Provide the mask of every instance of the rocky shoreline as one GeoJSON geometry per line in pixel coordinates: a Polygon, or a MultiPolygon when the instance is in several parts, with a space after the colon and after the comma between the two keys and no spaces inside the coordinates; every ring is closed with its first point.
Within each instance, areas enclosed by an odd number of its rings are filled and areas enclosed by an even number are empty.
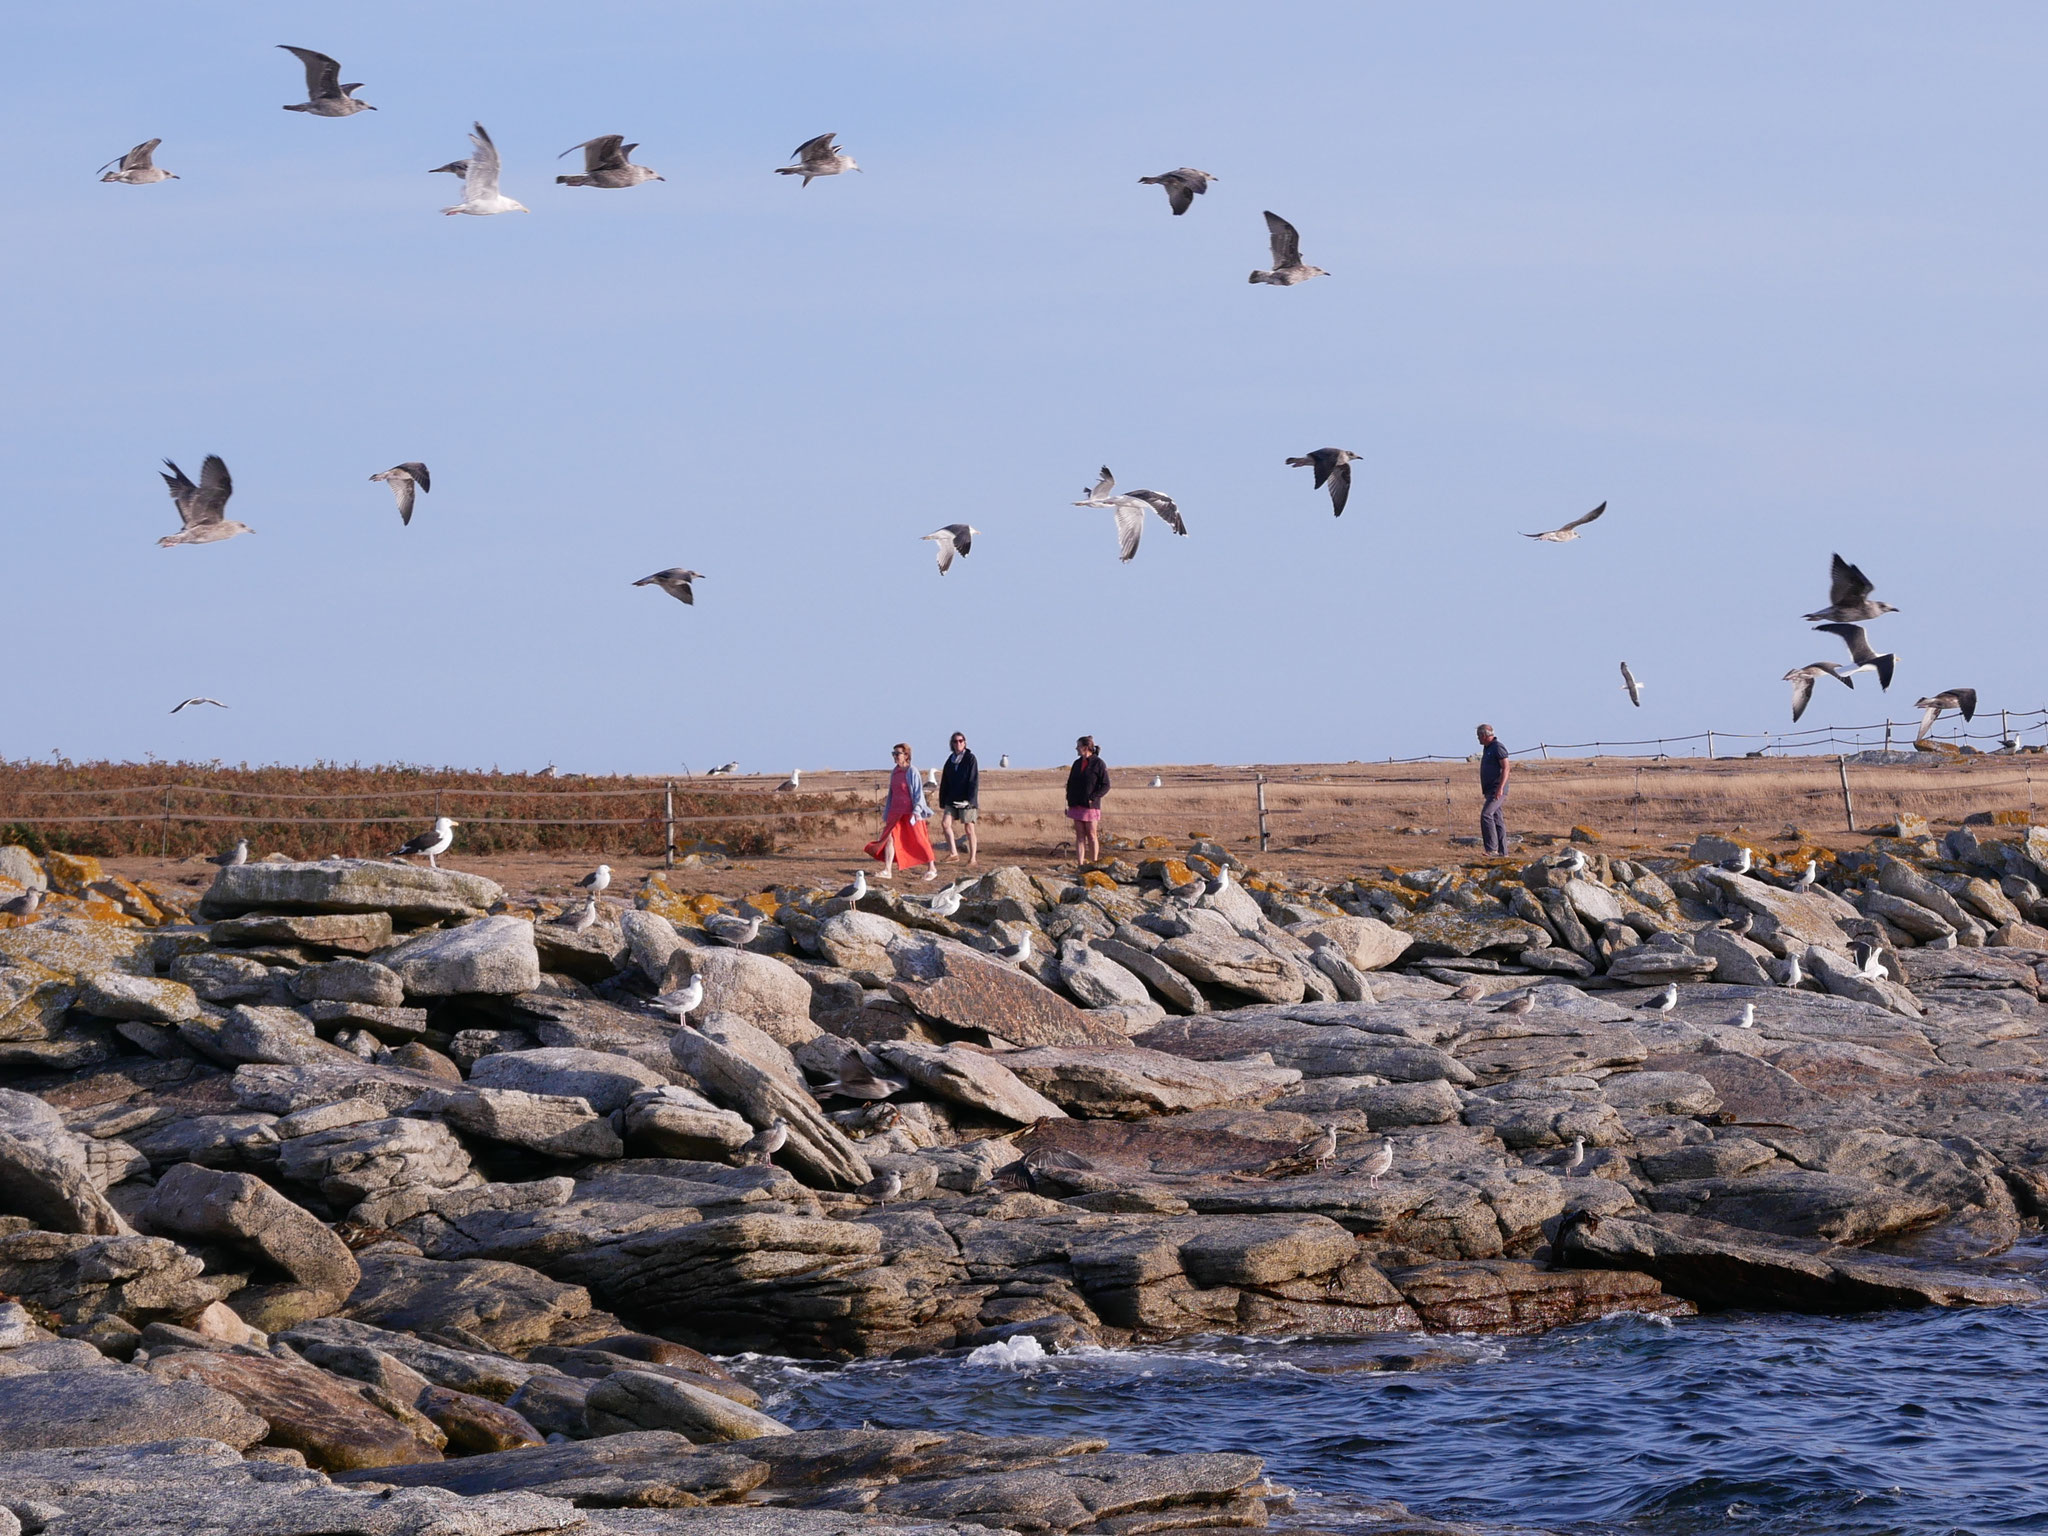
{"type": "Polygon", "coordinates": [[[829,1361],[1014,1347],[1157,1344],[1208,1334],[1327,1337],[1448,1331],[1528,1333],[1618,1313],[2032,1304],[2044,1279],[2006,1253],[2048,1210],[2048,830],[2007,815],[1935,835],[1913,819],[1842,857],[1798,839],[1702,838],[1681,856],[1611,857],[1592,834],[1532,859],[1309,880],[1245,868],[1220,845],[1133,847],[1077,878],[997,868],[966,888],[950,917],[898,892],[764,891],[740,908],[650,879],[631,907],[584,928],[475,876],[372,861],[256,862],[222,871],[202,900],[105,875],[91,860],[0,848],[0,896],[48,889],[39,911],[0,925],[0,1531],[744,1531],[809,1536],[873,1527],[1114,1533],[1295,1523],[1255,1454],[1130,1455],[1096,1440],[854,1428],[790,1431],[717,1358],[748,1351],[829,1361]],[[681,1025],[652,1001],[696,981],[703,997],[681,1025]],[[720,912],[762,919],[743,947],[718,941],[720,912]],[[778,1120],[788,1139],[766,1162],[741,1149],[778,1120]]]}

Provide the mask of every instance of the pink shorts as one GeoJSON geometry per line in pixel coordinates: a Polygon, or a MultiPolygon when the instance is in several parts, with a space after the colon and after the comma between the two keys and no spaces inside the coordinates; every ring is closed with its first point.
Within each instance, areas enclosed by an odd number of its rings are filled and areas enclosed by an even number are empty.
{"type": "Polygon", "coordinates": [[[1068,818],[1078,823],[1088,823],[1099,822],[1101,818],[1101,812],[1099,808],[1075,807],[1069,807],[1065,813],[1068,818]]]}

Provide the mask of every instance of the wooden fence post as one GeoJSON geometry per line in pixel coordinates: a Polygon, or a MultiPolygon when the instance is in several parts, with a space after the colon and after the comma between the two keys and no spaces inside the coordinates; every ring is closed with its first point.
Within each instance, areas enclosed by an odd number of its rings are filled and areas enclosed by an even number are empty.
{"type": "Polygon", "coordinates": [[[1846,756],[1838,755],[1838,771],[1846,822],[1848,831],[1854,834],[1857,830],[1854,819],[1853,804],[1849,783],[1846,772],[1846,756]]]}
{"type": "Polygon", "coordinates": [[[674,836],[673,781],[665,783],[664,801],[665,845],[665,867],[673,869],[674,865],[674,836]]]}
{"type": "Polygon", "coordinates": [[[1256,788],[1258,819],[1258,830],[1259,846],[1262,853],[1268,851],[1269,843],[1266,797],[1265,793],[1266,777],[1260,772],[1257,776],[1256,788]]]}

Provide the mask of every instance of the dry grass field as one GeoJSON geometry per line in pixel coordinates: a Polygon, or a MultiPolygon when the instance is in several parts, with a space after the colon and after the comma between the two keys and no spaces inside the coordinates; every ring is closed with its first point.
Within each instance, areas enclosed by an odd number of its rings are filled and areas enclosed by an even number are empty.
{"type": "MultiPolygon", "coordinates": [[[[1527,837],[1563,837],[1576,825],[1591,828],[1613,852],[1681,852],[1698,832],[1742,829],[1766,843],[1799,829],[1811,842],[1848,849],[1903,810],[1949,827],[1975,811],[2036,810],[2048,795],[2048,758],[2025,755],[1947,759],[1937,765],[1848,768],[1858,833],[1849,830],[1834,757],[1747,760],[1580,758],[1516,763],[1508,806],[1509,830],[1527,837]]],[[[1105,806],[1104,833],[1109,845],[1157,836],[1181,847],[1197,836],[1222,842],[1254,866],[1328,878],[1378,866],[1412,867],[1476,858],[1478,812],[1475,764],[1394,765],[1354,764],[1111,766],[1116,785],[1105,806]],[[1257,777],[1266,776],[1268,849],[1260,855],[1257,777]]],[[[722,819],[677,823],[678,847],[725,842],[731,855],[679,867],[670,878],[678,889],[736,895],[773,886],[838,883],[866,863],[860,845],[875,834],[883,773],[878,771],[806,773],[801,817],[774,777],[679,781],[678,812],[722,819]]],[[[555,826],[519,839],[511,823],[472,819],[447,862],[496,878],[516,895],[549,897],[601,859],[614,865],[620,895],[661,866],[661,780],[537,781],[470,776],[468,788],[519,787],[511,817],[572,820],[593,810],[616,826],[555,826]],[[591,798],[597,787],[634,793],[591,798]]],[[[382,852],[431,814],[432,787],[391,788],[359,813],[402,817],[353,830],[335,821],[308,828],[234,819],[142,827],[107,864],[125,875],[201,883],[212,875],[198,853],[249,835],[254,853],[382,852]],[[155,855],[146,832],[172,839],[170,858],[155,855]]],[[[983,769],[981,862],[1046,868],[1071,855],[1063,806],[1064,769],[983,769]]],[[[0,841],[21,808],[0,772],[0,841]]],[[[438,790],[450,815],[465,816],[460,785],[438,790]]],[[[265,805],[261,815],[298,815],[290,805],[265,805]]],[[[356,813],[329,801],[322,814],[356,813]]]]}

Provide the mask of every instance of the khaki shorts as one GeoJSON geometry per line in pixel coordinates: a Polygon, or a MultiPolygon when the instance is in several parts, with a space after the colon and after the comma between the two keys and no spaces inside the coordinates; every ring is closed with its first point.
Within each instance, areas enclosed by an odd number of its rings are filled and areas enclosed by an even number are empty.
{"type": "Polygon", "coordinates": [[[965,824],[977,823],[979,818],[978,807],[973,806],[959,807],[948,805],[942,810],[945,818],[965,824]]]}

